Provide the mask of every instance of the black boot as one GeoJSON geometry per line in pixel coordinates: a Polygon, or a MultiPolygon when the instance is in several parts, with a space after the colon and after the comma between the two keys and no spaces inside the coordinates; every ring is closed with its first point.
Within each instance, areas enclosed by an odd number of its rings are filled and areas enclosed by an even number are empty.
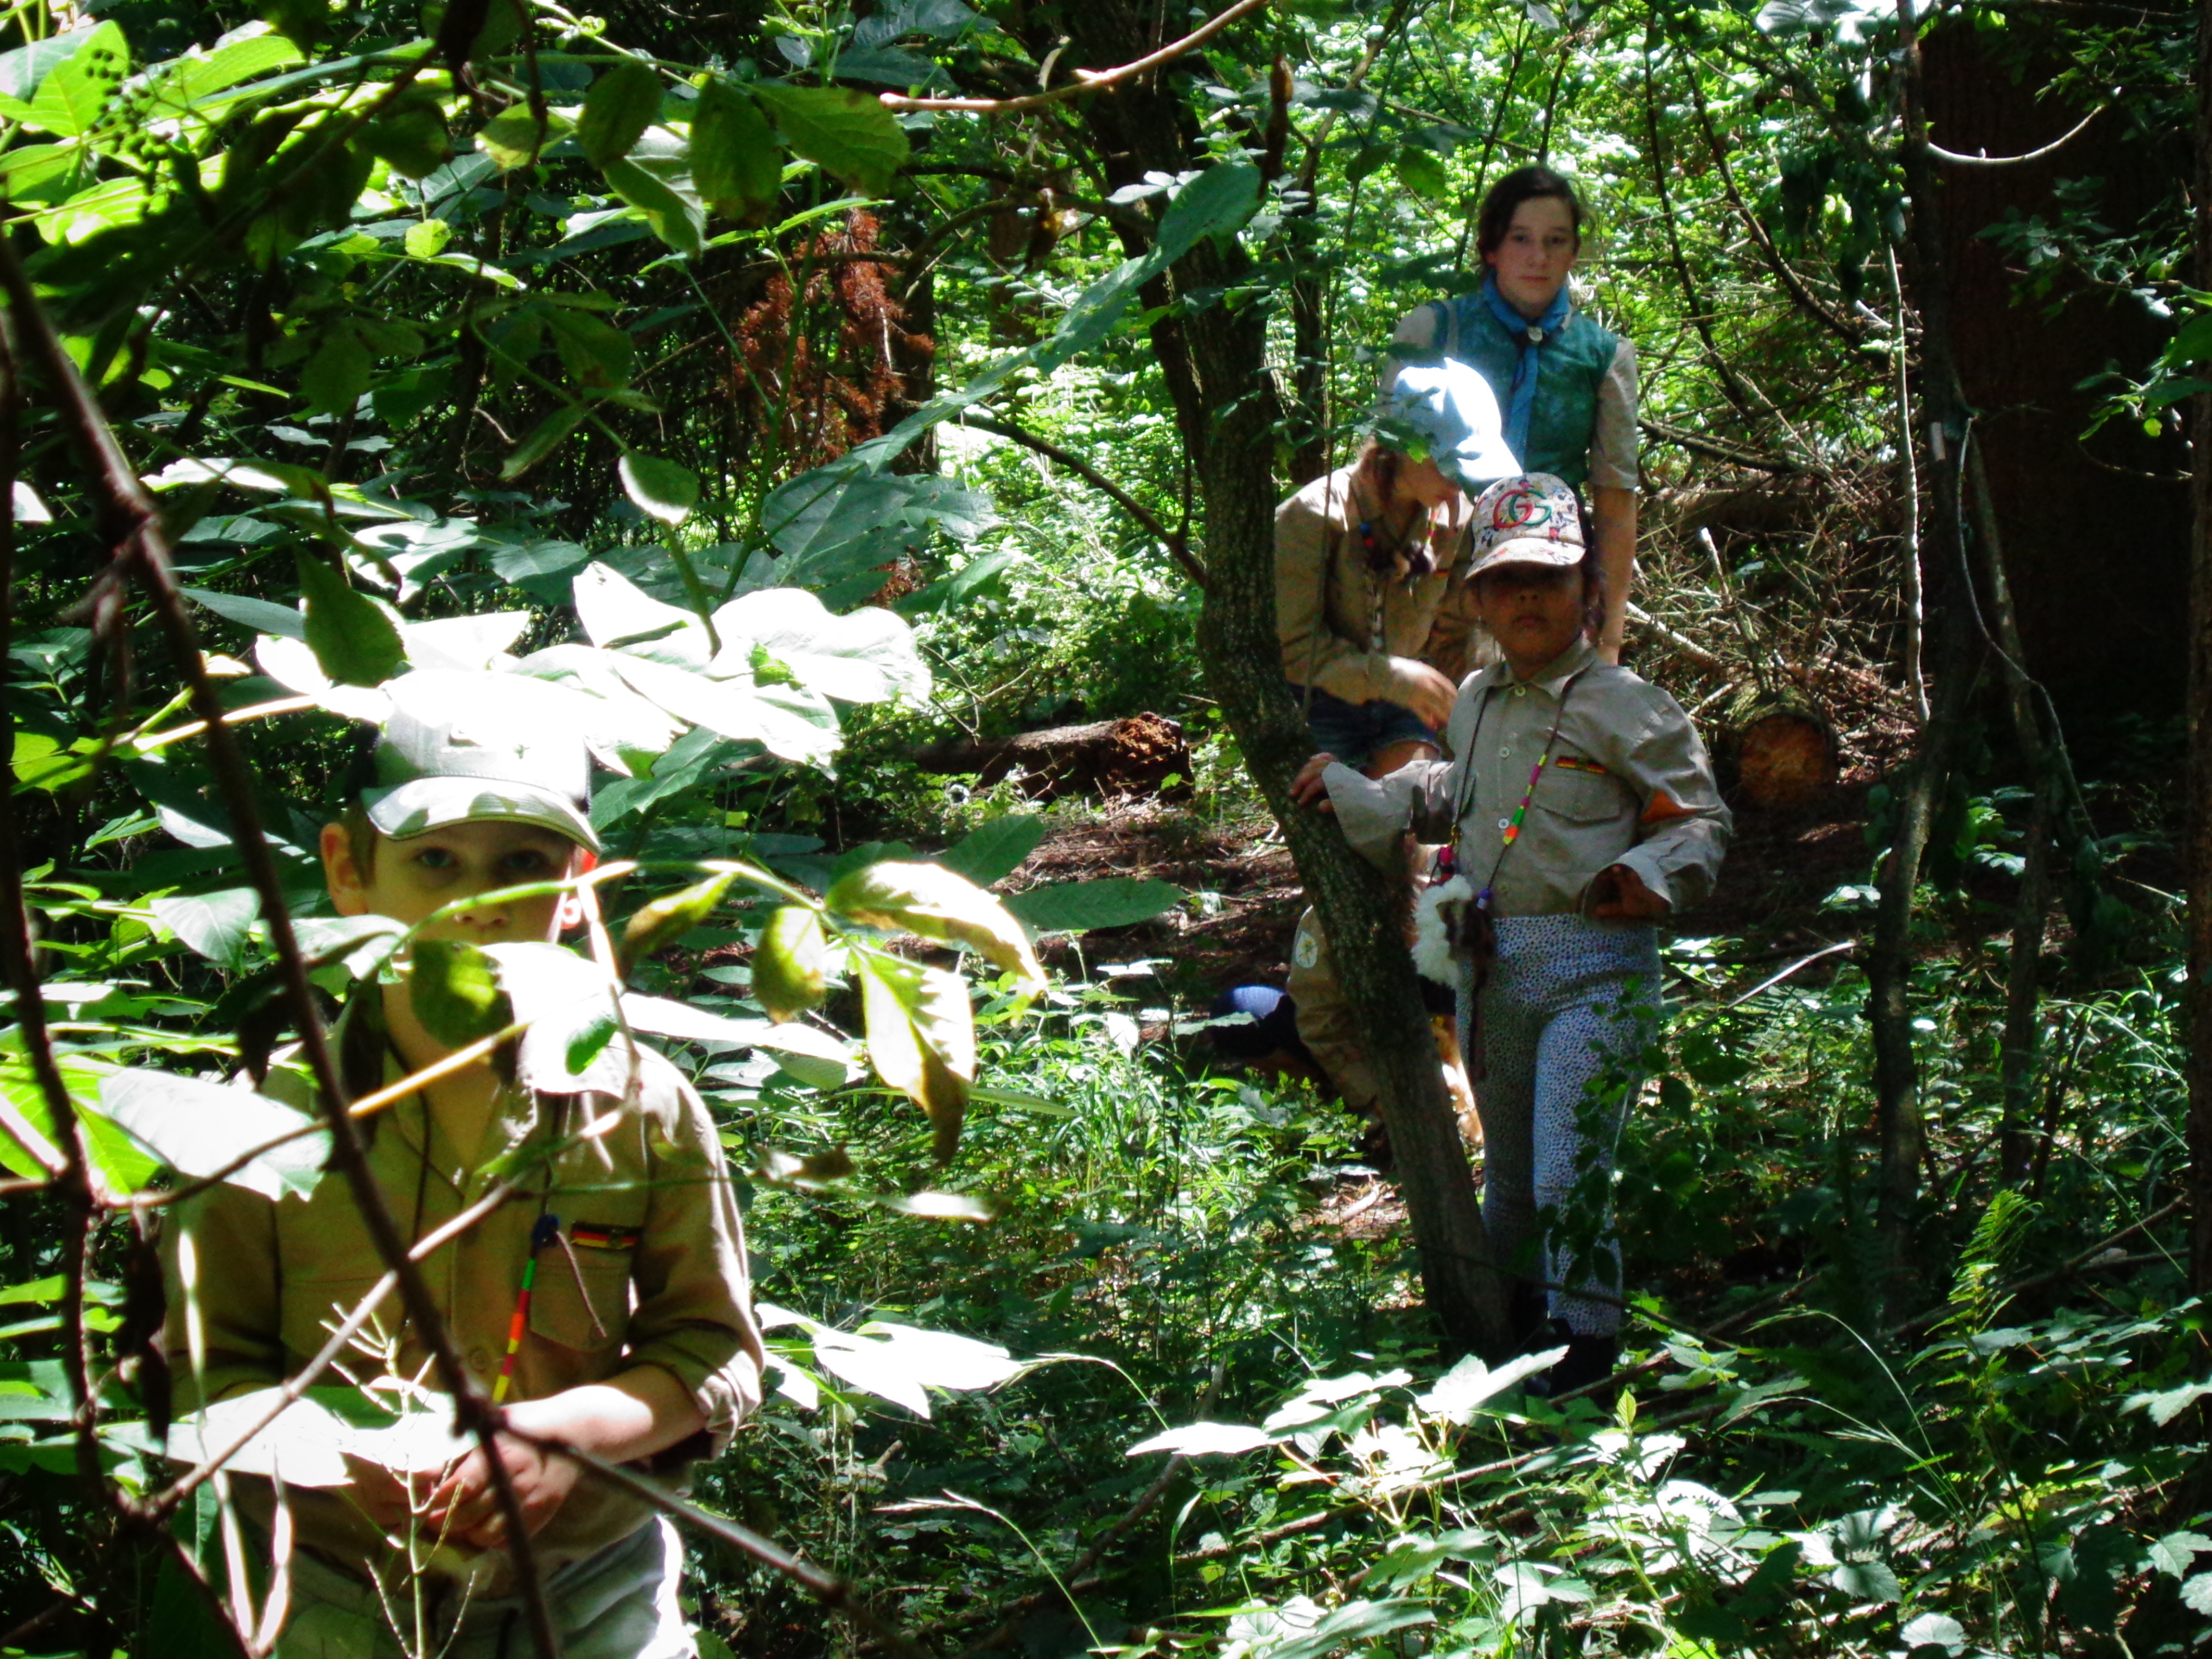
{"type": "Polygon", "coordinates": [[[1620,1353],[1620,1341],[1616,1334],[1565,1336],[1567,1352],[1548,1372],[1548,1397],[1556,1400],[1586,1389],[1591,1389],[1585,1396],[1602,1412],[1610,1412],[1618,1390],[1613,1380],[1620,1353]]]}

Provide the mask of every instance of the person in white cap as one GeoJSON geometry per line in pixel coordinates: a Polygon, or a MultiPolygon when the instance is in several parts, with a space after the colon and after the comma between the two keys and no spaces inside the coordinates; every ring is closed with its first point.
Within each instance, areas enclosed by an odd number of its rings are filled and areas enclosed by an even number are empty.
{"type": "MultiPolygon", "coordinates": [[[[1375,777],[1441,754],[1440,732],[1461,678],[1468,670],[1476,617],[1463,575],[1471,545],[1470,497],[1489,482],[1521,470],[1501,436],[1502,416],[1492,387],[1473,368],[1449,361],[1407,369],[1376,404],[1370,434],[1352,463],[1305,486],[1278,507],[1276,537],[1277,623],[1285,673],[1316,744],[1375,777]]],[[[1351,1107],[1378,1121],[1380,1092],[1338,981],[1319,919],[1309,908],[1295,933],[1288,986],[1299,1038],[1351,1107]]],[[[1445,1054],[1448,1079],[1457,1077],[1456,1057],[1445,1054]]]]}
{"type": "Polygon", "coordinates": [[[1594,638],[1604,594],[1575,491],[1557,477],[1537,474],[1501,482],[1475,504],[1468,589],[1504,660],[1469,678],[1458,695],[1446,734],[1453,761],[1419,760],[1376,781],[1325,752],[1310,760],[1292,787],[1297,800],[1333,811],[1347,837],[1364,851],[1394,847],[1405,830],[1450,840],[1450,879],[1425,895],[1416,955],[1428,974],[1457,980],[1462,1035],[1484,1132],[1484,1217],[1498,1261],[1522,1279],[1515,1308],[1530,1340],[1568,1345],[1551,1378],[1560,1392],[1607,1378],[1618,1355],[1621,1285],[1609,1203],[1611,1157],[1627,1103],[1634,1098],[1661,1010],[1655,924],[1705,896],[1715,881],[1731,828],[1706,752],[1686,713],[1669,695],[1598,656],[1594,638]]]}
{"type": "MultiPolygon", "coordinates": [[[[530,1075],[526,1051],[502,1069],[479,1057],[363,1120],[371,1174],[408,1242],[425,1241],[509,1182],[511,1196],[420,1256],[424,1277],[461,1364],[505,1416],[496,1449],[518,1497],[563,1651],[571,1659],[683,1659],[695,1651],[678,1602],[681,1540],[652,1510],[538,1443],[556,1442],[677,1481],[760,1401],[763,1350],[751,1309],[742,1228],[714,1121],[667,1059],[641,1047],[633,1063],[610,1048],[608,1065],[569,1076],[530,1075]]],[[[599,846],[589,817],[590,756],[560,695],[518,675],[422,671],[392,683],[393,708],[367,779],[320,842],[333,908],[423,926],[415,937],[483,946],[550,940],[582,919],[576,896],[556,884],[591,869],[599,846]],[[531,897],[495,898],[499,889],[545,887],[531,897]]],[[[479,1659],[528,1650],[529,1638],[488,1463],[475,1449],[446,1469],[404,1477],[363,1462],[343,1486],[309,1488],[234,1478],[243,1508],[271,1536],[289,1536],[288,1612],[275,1659],[393,1659],[420,1652],[479,1659]],[[290,1511],[289,1534],[273,1525],[279,1503],[290,1511]]],[[[326,1176],[307,1198],[217,1183],[179,1202],[161,1241],[169,1307],[167,1337],[183,1411],[293,1379],[386,1269],[344,1180],[326,1176]]],[[[354,994],[332,1035],[343,1085],[355,1100],[450,1059],[459,1047],[428,1030],[411,992],[412,959],[354,994]]],[[[376,1326],[390,1340],[347,1349],[343,1374],[397,1389],[429,1374],[424,1335],[387,1299],[376,1326]]],[[[277,1069],[264,1091],[311,1108],[313,1094],[277,1069]]]]}

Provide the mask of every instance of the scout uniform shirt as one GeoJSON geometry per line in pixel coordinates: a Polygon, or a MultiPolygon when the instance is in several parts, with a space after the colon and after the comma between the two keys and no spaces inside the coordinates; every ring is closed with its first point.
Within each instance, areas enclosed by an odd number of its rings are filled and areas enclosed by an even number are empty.
{"type": "Polygon", "coordinates": [[[1276,514],[1275,580],[1277,623],[1285,677],[1297,687],[1316,687],[1356,706],[1377,699],[1406,705],[1412,694],[1393,658],[1419,659],[1456,682],[1467,670],[1468,644],[1476,625],[1473,599],[1460,576],[1471,547],[1471,507],[1463,495],[1437,513],[1437,569],[1404,580],[1370,571],[1358,529],[1362,516],[1352,487],[1356,467],[1347,466],[1316,479],[1282,503],[1276,514]]]}
{"type": "MultiPolygon", "coordinates": [[[[562,1093],[545,1086],[503,1090],[473,1168],[467,1168],[419,1094],[363,1120],[372,1173],[404,1237],[428,1235],[486,1194],[500,1166],[514,1167],[518,1195],[424,1258],[421,1267],[464,1364],[489,1393],[504,1358],[525,1264],[542,1216],[557,1218],[562,1241],[538,1249],[527,1328],[517,1353],[510,1399],[538,1399],[649,1364],[675,1377],[702,1410],[715,1451],[759,1398],[763,1350],[752,1315],[743,1234],[715,1127],[697,1096],[666,1058],[641,1047],[635,1104],[623,1106],[629,1061],[618,1041],[599,1058],[618,1060],[620,1081],[595,1071],[562,1093]],[[570,1142],[548,1162],[531,1159],[531,1146],[570,1142]],[[605,1117],[612,1127],[580,1141],[577,1131],[605,1117]]],[[[201,1402],[280,1383],[302,1369],[386,1271],[342,1176],[330,1173],[307,1198],[270,1199],[226,1182],[179,1203],[162,1243],[168,1303],[167,1339],[181,1415],[201,1402]]],[[[620,1542],[651,1516],[640,1501],[586,1474],[534,1541],[543,1571],[620,1542]]],[[[341,1488],[315,1491],[287,1488],[300,1542],[356,1577],[398,1559],[379,1528],[341,1488]]],[[[381,1033],[378,999],[357,996],[338,1030],[349,1086],[358,1094],[405,1075],[381,1033]]],[[[432,1555],[430,1571],[469,1577],[479,1595],[507,1593],[507,1557],[447,1541],[432,1555]]],[[[395,1373],[438,1386],[394,1290],[363,1331],[400,1332],[395,1373]]],[[[356,1341],[325,1380],[368,1380],[386,1368],[356,1341]]],[[[266,1483],[238,1481],[264,1522],[272,1500],[266,1483]]]]}
{"type": "Polygon", "coordinates": [[[1602,661],[1587,641],[1581,641],[1527,682],[1502,662],[1470,678],[1462,689],[1445,734],[1454,760],[1415,762],[1376,781],[1337,763],[1322,774],[1342,830],[1356,848],[1377,856],[1408,826],[1425,839],[1450,836],[1455,807],[1465,804],[1457,826],[1459,867],[1479,890],[1490,874],[1556,720],[1559,733],[1533,793],[1524,825],[1496,870],[1492,914],[1503,917],[1583,913],[1591,878],[1612,864],[1624,865],[1679,912],[1710,892],[1726,849],[1732,817],[1720,798],[1708,757],[1689,719],[1672,696],[1628,671],[1602,661]]]}

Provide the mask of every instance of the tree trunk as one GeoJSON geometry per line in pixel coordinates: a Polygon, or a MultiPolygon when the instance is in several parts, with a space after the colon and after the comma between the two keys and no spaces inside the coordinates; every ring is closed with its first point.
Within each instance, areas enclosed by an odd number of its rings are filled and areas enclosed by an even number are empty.
{"type": "MultiPolygon", "coordinates": [[[[1382,874],[1352,850],[1331,819],[1291,804],[1287,786],[1312,745],[1280,671],[1273,611],[1274,399],[1266,396],[1265,324],[1256,307],[1215,307],[1155,323],[1155,337],[1201,492],[1209,579],[1198,637],[1209,684],[1283,829],[1310,899],[1319,912],[1343,986],[1376,1071],[1430,1307],[1448,1349],[1500,1352],[1506,1339],[1502,1280],[1491,1261],[1480,1206],[1389,888],[1382,874]]],[[[1178,171],[1202,163],[1197,129],[1177,99],[1154,81],[1139,81],[1085,100],[1083,117],[1113,185],[1137,183],[1148,170],[1178,171]]],[[[1069,63],[1102,69],[1139,57],[1151,42],[1151,9],[1127,0],[1095,0],[1060,14],[1072,39],[1069,63]]],[[[1224,246],[1201,241],[1174,270],[1177,287],[1226,289],[1250,279],[1249,260],[1232,239],[1224,246]]]]}
{"type": "MultiPolygon", "coordinates": [[[[2188,728],[2187,939],[2186,1014],[2191,1285],[2198,1295],[2212,1294],[2212,392],[2191,400],[2192,520],[2187,688],[2188,728]]],[[[2212,0],[2204,0],[2198,21],[2193,238],[2199,287],[2212,285],[2212,0]]]]}

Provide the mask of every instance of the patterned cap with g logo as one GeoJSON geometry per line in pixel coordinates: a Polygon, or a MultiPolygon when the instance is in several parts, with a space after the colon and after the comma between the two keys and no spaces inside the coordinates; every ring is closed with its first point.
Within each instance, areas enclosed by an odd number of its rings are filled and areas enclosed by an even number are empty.
{"type": "Polygon", "coordinates": [[[1511,562],[1559,567],[1572,566],[1583,561],[1586,546],[1579,506],[1573,489],[1553,474],[1533,473],[1505,479],[1492,486],[1478,499],[1474,514],[1474,557],[1467,574],[1470,580],[1492,567],[1511,562]]]}

